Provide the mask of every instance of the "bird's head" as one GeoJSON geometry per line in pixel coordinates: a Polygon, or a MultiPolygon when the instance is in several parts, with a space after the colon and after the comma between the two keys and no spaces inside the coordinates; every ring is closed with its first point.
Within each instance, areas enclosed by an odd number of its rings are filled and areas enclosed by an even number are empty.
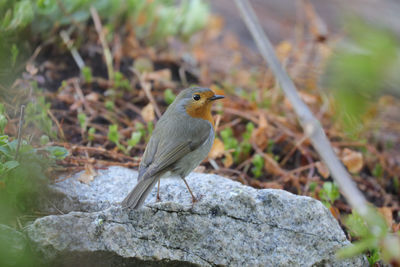
{"type": "Polygon", "coordinates": [[[184,90],[178,95],[175,101],[179,107],[183,107],[183,110],[190,116],[194,118],[198,118],[210,121],[213,125],[213,121],[211,111],[211,107],[214,100],[221,99],[225,97],[221,95],[216,95],[213,91],[208,88],[193,87],[184,90]]]}

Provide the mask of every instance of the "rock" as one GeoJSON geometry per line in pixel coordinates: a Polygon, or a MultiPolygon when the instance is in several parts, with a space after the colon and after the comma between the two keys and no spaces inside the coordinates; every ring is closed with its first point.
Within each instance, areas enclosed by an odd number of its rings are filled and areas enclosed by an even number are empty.
{"type": "Polygon", "coordinates": [[[122,168],[115,167],[102,171],[89,185],[77,183],[77,175],[52,187],[59,193],[54,206],[65,211],[77,210],[64,215],[52,215],[38,219],[26,228],[26,233],[44,259],[54,265],[67,266],[122,266],[129,265],[158,266],[162,265],[175,266],[188,266],[192,265],[209,266],[217,265],[232,266],[368,266],[364,256],[340,261],[335,258],[335,251],[344,246],[350,244],[337,222],[326,208],[318,201],[309,197],[297,196],[282,190],[265,189],[258,190],[219,176],[193,173],[186,180],[200,200],[192,206],[191,197],[182,181],[178,179],[166,179],[161,181],[160,191],[162,202],[155,203],[156,187],[152,192],[145,207],[139,210],[123,210],[117,205],[135,185],[137,172],[122,168]]]}
{"type": "Polygon", "coordinates": [[[114,204],[121,202],[131,189],[135,186],[137,177],[137,172],[124,168],[115,166],[104,170],[99,170],[97,175],[93,181],[88,184],[83,183],[78,180],[83,171],[78,173],[69,178],[65,177],[61,177],[61,182],[51,185],[49,192],[46,197],[40,200],[40,211],[57,214],[61,212],[66,213],[73,211],[82,211],[87,212],[104,210],[114,204]]]}

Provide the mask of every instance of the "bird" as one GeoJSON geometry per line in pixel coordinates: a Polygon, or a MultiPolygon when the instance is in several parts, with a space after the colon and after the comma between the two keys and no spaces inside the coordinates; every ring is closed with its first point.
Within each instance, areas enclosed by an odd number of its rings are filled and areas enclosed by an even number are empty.
{"type": "MultiPolygon", "coordinates": [[[[162,178],[175,176],[182,178],[188,190],[192,197],[192,204],[197,200],[185,179],[189,173],[199,165],[208,154],[213,144],[215,135],[214,122],[211,111],[212,103],[216,100],[224,98],[222,95],[216,95],[210,88],[196,87],[191,87],[181,91],[160,118],[157,123],[143,154],[139,167],[137,184],[121,203],[123,208],[138,209],[142,207],[148,195],[157,182],[162,178]]],[[[159,193],[157,190],[157,199],[159,199],[159,193]]]]}

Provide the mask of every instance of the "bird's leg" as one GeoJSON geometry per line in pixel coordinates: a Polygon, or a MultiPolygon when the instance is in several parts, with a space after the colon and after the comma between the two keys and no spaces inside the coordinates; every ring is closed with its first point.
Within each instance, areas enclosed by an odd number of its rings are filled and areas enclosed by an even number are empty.
{"type": "Polygon", "coordinates": [[[197,201],[197,200],[193,193],[192,192],[189,186],[184,177],[182,177],[183,180],[186,186],[192,197],[192,203],[198,202],[197,201]]]}
{"type": "Polygon", "coordinates": [[[156,202],[160,202],[161,200],[159,193],[160,185],[160,178],[158,181],[158,185],[156,198],[156,202]]]}

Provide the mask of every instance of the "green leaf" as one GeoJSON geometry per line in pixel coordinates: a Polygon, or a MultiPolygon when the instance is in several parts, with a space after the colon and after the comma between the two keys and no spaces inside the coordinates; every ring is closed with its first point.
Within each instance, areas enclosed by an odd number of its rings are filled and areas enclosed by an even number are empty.
{"type": "Polygon", "coordinates": [[[30,23],[31,23],[34,17],[34,10],[33,8],[30,0],[24,0],[15,3],[13,11],[13,18],[8,27],[8,29],[14,30],[15,29],[24,27],[30,23]]]}
{"type": "Polygon", "coordinates": [[[11,170],[15,168],[20,165],[18,161],[10,160],[12,161],[8,161],[3,164],[3,165],[7,170],[11,170]]]}
{"type": "Polygon", "coordinates": [[[87,117],[85,113],[79,113],[78,116],[78,120],[80,124],[81,129],[86,130],[87,121],[87,117]]]}
{"type": "Polygon", "coordinates": [[[92,73],[92,71],[90,67],[84,66],[81,71],[81,73],[83,77],[85,82],[87,83],[91,83],[93,78],[92,73]]]}
{"type": "Polygon", "coordinates": [[[118,131],[118,125],[114,124],[115,125],[109,125],[108,138],[110,141],[116,144],[119,144],[119,141],[120,137],[118,131]]]}
{"type": "Polygon", "coordinates": [[[330,182],[326,182],[323,184],[323,188],[320,191],[319,195],[321,199],[322,200],[331,204],[333,204],[340,196],[339,190],[338,186],[334,183],[330,182]]]}
{"type": "Polygon", "coordinates": [[[337,253],[338,258],[347,258],[355,256],[360,254],[366,251],[370,248],[376,247],[376,240],[373,238],[369,238],[367,239],[363,239],[359,241],[355,242],[350,245],[340,249],[337,253]]]}
{"type": "Polygon", "coordinates": [[[6,126],[8,122],[7,118],[2,114],[0,114],[0,133],[3,133],[6,126]]]}
{"type": "Polygon", "coordinates": [[[19,50],[18,48],[14,43],[11,48],[11,63],[12,67],[14,67],[17,61],[17,56],[18,58],[19,50]]]}
{"type": "Polygon", "coordinates": [[[260,177],[262,174],[262,172],[264,164],[264,159],[261,155],[257,154],[253,157],[252,163],[254,167],[251,170],[253,174],[256,178],[260,177]]]}
{"type": "Polygon", "coordinates": [[[46,150],[51,153],[50,154],[52,157],[58,160],[61,160],[68,156],[69,153],[67,149],[63,147],[55,146],[49,146],[51,147],[46,147],[46,150]]]}
{"type": "Polygon", "coordinates": [[[128,141],[127,140],[129,146],[132,147],[133,147],[140,142],[142,135],[142,133],[140,132],[132,132],[131,137],[128,141]]]}
{"type": "Polygon", "coordinates": [[[88,139],[91,141],[95,140],[94,139],[94,135],[96,131],[97,130],[93,127],[91,127],[90,129],[89,127],[88,134],[88,139]]]}
{"type": "Polygon", "coordinates": [[[109,100],[108,99],[105,103],[105,106],[107,110],[112,111],[114,108],[114,102],[109,100]]]}
{"type": "Polygon", "coordinates": [[[370,251],[370,255],[367,258],[370,265],[370,266],[374,266],[376,262],[377,263],[380,259],[380,255],[378,250],[377,249],[373,249],[370,251]]]}
{"type": "Polygon", "coordinates": [[[206,3],[202,1],[198,0],[193,0],[189,1],[185,1],[182,12],[182,19],[183,17],[182,26],[182,32],[185,37],[189,37],[195,32],[205,26],[208,20],[209,11],[206,3]]]}

